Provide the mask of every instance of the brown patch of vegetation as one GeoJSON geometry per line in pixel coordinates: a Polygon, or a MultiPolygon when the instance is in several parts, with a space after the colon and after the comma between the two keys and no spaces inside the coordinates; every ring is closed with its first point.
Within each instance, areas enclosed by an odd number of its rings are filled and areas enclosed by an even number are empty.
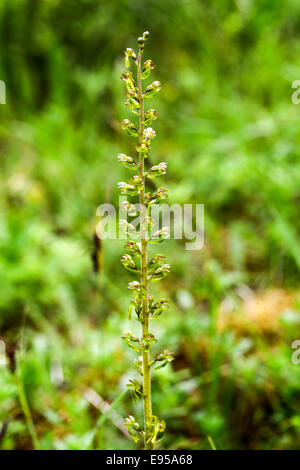
{"type": "Polygon", "coordinates": [[[296,301],[299,296],[299,291],[290,291],[278,288],[273,288],[261,292],[248,294],[236,307],[231,304],[224,301],[221,305],[219,310],[218,329],[221,331],[229,327],[240,333],[247,331],[254,331],[260,333],[279,333],[279,322],[280,316],[284,310],[291,309],[294,307],[296,301]]]}

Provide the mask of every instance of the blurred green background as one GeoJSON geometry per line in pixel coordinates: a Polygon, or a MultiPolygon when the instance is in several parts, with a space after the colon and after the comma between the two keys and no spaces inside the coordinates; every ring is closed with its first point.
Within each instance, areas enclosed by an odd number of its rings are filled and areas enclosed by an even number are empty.
{"type": "MultiPolygon", "coordinates": [[[[2,0],[0,4],[0,79],[7,83],[7,105],[0,105],[0,145],[1,149],[0,204],[0,445],[4,449],[29,449],[40,446],[44,449],[134,449],[134,445],[127,436],[121,421],[130,413],[142,420],[141,403],[132,406],[129,394],[122,395],[128,378],[137,376],[131,362],[135,355],[119,339],[127,326],[128,282],[134,279],[119,263],[124,247],[120,241],[104,240],[102,248],[103,261],[99,274],[94,273],[91,259],[98,204],[118,201],[117,183],[128,179],[128,174],[116,161],[118,152],[132,153],[132,142],[120,132],[119,121],[130,116],[124,104],[124,86],[119,77],[124,70],[123,49],[136,46],[136,39],[145,29],[150,31],[145,57],[153,59],[157,67],[151,77],[162,82],[163,90],[151,105],[157,109],[160,119],[153,124],[157,134],[152,153],[153,162],[168,161],[168,174],[159,184],[169,189],[169,203],[205,203],[205,248],[197,252],[185,251],[184,241],[166,241],[160,249],[172,265],[172,273],[152,291],[169,299],[172,308],[151,325],[159,339],[158,348],[169,348],[177,354],[175,362],[153,375],[153,412],[167,421],[167,432],[160,444],[161,449],[210,449],[209,435],[218,449],[300,449],[300,365],[293,364],[291,343],[300,338],[299,244],[300,160],[299,106],[291,104],[291,83],[300,78],[300,3],[296,0],[213,0],[209,2],[192,0],[107,1],[101,0],[2,0]],[[117,400],[114,411],[99,421],[109,404],[117,400]]],[[[130,330],[138,331],[139,324],[131,323],[130,330]]]]}

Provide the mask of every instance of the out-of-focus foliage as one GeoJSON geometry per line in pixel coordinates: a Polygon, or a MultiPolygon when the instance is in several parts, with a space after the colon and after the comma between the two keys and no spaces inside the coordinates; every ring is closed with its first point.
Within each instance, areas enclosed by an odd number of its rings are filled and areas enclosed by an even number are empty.
{"type": "Polygon", "coordinates": [[[170,300],[171,309],[162,315],[154,328],[161,345],[176,351],[176,360],[153,378],[154,409],[168,424],[162,448],[209,448],[208,435],[219,449],[292,449],[300,447],[299,393],[300,365],[293,364],[291,342],[300,338],[298,288],[300,261],[299,229],[300,173],[299,106],[291,104],[291,82],[300,78],[300,4],[295,0],[227,0],[221,1],[165,0],[107,2],[103,0],[2,0],[0,7],[0,79],[7,83],[7,105],[0,105],[1,172],[0,177],[0,435],[2,449],[32,448],[32,441],[20,402],[17,383],[21,381],[40,443],[44,449],[133,448],[120,421],[131,409],[130,394],[118,402],[113,412],[99,421],[106,404],[118,399],[132,371],[128,369],[132,356],[120,342],[120,334],[127,328],[128,282],[132,278],[119,267],[122,242],[104,240],[100,274],[93,273],[91,258],[96,207],[103,202],[117,202],[117,184],[126,174],[115,159],[120,150],[131,152],[130,141],[120,132],[119,121],[129,116],[122,95],[123,50],[144,30],[150,30],[149,55],[158,66],[163,89],[157,102],[159,142],[153,142],[153,163],[167,161],[169,203],[205,203],[205,248],[198,252],[186,252],[183,242],[170,241],[162,248],[172,265],[172,274],[156,288],[170,300]],[[19,374],[12,372],[15,348],[18,352],[19,374]],[[10,365],[4,357],[5,349],[10,358],[10,365]]]}

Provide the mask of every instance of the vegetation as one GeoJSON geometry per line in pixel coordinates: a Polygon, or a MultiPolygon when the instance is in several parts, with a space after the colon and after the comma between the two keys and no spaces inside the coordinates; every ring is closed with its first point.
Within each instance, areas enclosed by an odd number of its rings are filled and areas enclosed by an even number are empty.
{"type": "MultiPolygon", "coordinates": [[[[134,47],[134,39],[143,29],[152,31],[147,51],[159,69],[159,78],[164,85],[155,106],[160,118],[155,123],[161,139],[153,140],[149,166],[168,162],[167,190],[169,203],[203,203],[205,207],[205,247],[197,253],[184,250],[184,241],[170,239],[162,249],[173,268],[167,278],[151,286],[152,296],[169,300],[169,312],[151,323],[151,333],[160,338],[160,348],[173,350],[177,360],[152,376],[152,404],[155,415],[167,422],[168,430],[157,446],[164,449],[300,449],[299,392],[300,366],[293,363],[291,343],[299,338],[299,271],[300,267],[299,174],[300,155],[299,106],[291,104],[292,82],[300,78],[299,3],[293,0],[204,2],[171,0],[142,2],[71,1],[2,0],[0,7],[0,79],[6,81],[6,105],[0,105],[1,180],[0,185],[0,440],[2,449],[135,449],[123,419],[132,413],[131,394],[123,389],[136,372],[130,351],[123,347],[119,338],[122,331],[133,327],[123,309],[131,301],[127,286],[133,275],[120,269],[119,262],[123,252],[122,241],[105,240],[94,243],[97,206],[104,202],[118,203],[117,182],[125,180],[127,172],[112,156],[122,152],[131,156],[131,139],[125,140],[119,124],[125,114],[119,78],[123,70],[122,43],[134,47]]],[[[135,420],[143,422],[142,400],[135,405],[135,420]]]]}

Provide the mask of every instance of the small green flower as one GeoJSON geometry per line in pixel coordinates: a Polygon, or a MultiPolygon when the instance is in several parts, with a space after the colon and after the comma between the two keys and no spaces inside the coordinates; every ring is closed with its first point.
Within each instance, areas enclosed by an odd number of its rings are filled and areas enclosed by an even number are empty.
{"type": "Polygon", "coordinates": [[[138,37],[138,43],[140,47],[142,46],[143,47],[145,42],[145,38],[143,37],[138,37]]]}
{"type": "Polygon", "coordinates": [[[166,366],[166,365],[174,360],[174,353],[168,350],[165,350],[157,356],[157,357],[153,363],[154,364],[158,362],[159,364],[156,368],[155,366],[155,370],[158,370],[166,366]]]}
{"type": "Polygon", "coordinates": [[[130,252],[133,256],[137,256],[140,257],[141,253],[141,249],[140,244],[137,243],[133,241],[128,241],[125,245],[125,249],[130,252]]]}
{"type": "Polygon", "coordinates": [[[132,217],[137,217],[139,213],[139,211],[137,207],[129,202],[130,201],[122,201],[122,203],[120,205],[121,208],[126,210],[128,215],[132,217]]]}
{"type": "Polygon", "coordinates": [[[124,232],[127,236],[138,238],[138,233],[136,229],[133,225],[129,223],[125,220],[121,219],[119,222],[119,227],[120,231],[124,232]]]}
{"type": "Polygon", "coordinates": [[[129,136],[138,137],[139,134],[137,129],[133,123],[128,119],[124,119],[121,123],[121,128],[127,132],[129,136]]]}
{"type": "Polygon", "coordinates": [[[139,356],[138,358],[133,361],[133,365],[137,368],[141,376],[142,375],[143,377],[143,360],[142,356],[139,356]]]}
{"type": "Polygon", "coordinates": [[[146,437],[147,441],[147,442],[151,442],[153,445],[161,438],[165,431],[166,425],[164,421],[159,419],[157,416],[153,415],[147,420],[148,428],[148,432],[146,437]]]}
{"type": "Polygon", "coordinates": [[[142,315],[141,317],[142,311],[142,300],[141,295],[137,294],[136,294],[133,299],[130,300],[130,302],[128,310],[128,319],[131,320],[131,317],[134,310],[138,318],[137,319],[138,321],[142,321],[142,315]]]}
{"type": "Polygon", "coordinates": [[[152,282],[161,280],[163,279],[169,274],[170,270],[170,265],[166,263],[159,267],[150,275],[150,279],[152,282]]]}
{"type": "Polygon", "coordinates": [[[146,193],[145,198],[147,204],[158,204],[163,200],[167,198],[167,190],[166,190],[163,188],[159,187],[154,193],[146,193]]]}
{"type": "Polygon", "coordinates": [[[135,421],[134,417],[130,415],[129,417],[125,419],[125,426],[127,427],[128,431],[135,443],[138,443],[144,436],[143,437],[143,432],[141,426],[135,421]]]}
{"type": "Polygon", "coordinates": [[[121,259],[121,262],[125,269],[126,269],[132,272],[138,273],[139,271],[136,265],[136,264],[129,254],[124,254],[121,259]]]}
{"type": "Polygon", "coordinates": [[[140,342],[137,336],[133,334],[128,330],[126,331],[125,331],[122,337],[122,338],[126,343],[128,347],[138,352],[142,351],[141,350],[140,342]]]}
{"type": "Polygon", "coordinates": [[[165,310],[169,307],[168,305],[168,301],[164,299],[162,299],[156,302],[154,302],[154,300],[152,296],[150,296],[148,302],[149,300],[149,311],[151,319],[156,318],[158,318],[162,313],[165,310]]]}
{"type": "Polygon", "coordinates": [[[139,193],[135,185],[133,184],[129,184],[124,182],[120,182],[118,185],[121,194],[125,195],[129,195],[133,196],[139,193]]]}
{"type": "Polygon", "coordinates": [[[153,334],[149,333],[147,334],[142,336],[140,343],[141,343],[141,347],[143,351],[149,351],[151,347],[151,345],[156,343],[157,341],[157,340],[153,334]]]}
{"type": "Polygon", "coordinates": [[[138,143],[136,148],[138,153],[146,155],[149,151],[150,149],[150,143],[146,141],[143,141],[138,143]]]}
{"type": "Polygon", "coordinates": [[[125,82],[127,91],[129,94],[130,95],[136,96],[137,92],[137,91],[134,79],[133,78],[132,72],[128,71],[121,75],[121,79],[125,82]]]}
{"type": "Polygon", "coordinates": [[[133,402],[138,401],[143,395],[143,388],[141,384],[136,380],[134,380],[130,379],[128,384],[126,385],[127,387],[130,391],[133,402]]]}
{"type": "Polygon", "coordinates": [[[147,141],[151,140],[156,137],[156,134],[154,130],[150,127],[149,127],[144,130],[144,140],[147,141]]]}
{"type": "Polygon", "coordinates": [[[157,94],[161,89],[161,84],[159,81],[155,81],[147,87],[144,93],[144,97],[147,98],[151,98],[157,94]]]}
{"type": "Polygon", "coordinates": [[[151,259],[148,264],[148,274],[152,274],[156,269],[162,266],[165,262],[166,258],[164,255],[158,254],[151,259]]]}
{"type": "Polygon", "coordinates": [[[137,58],[135,53],[132,48],[128,48],[124,51],[125,55],[125,67],[128,68],[130,67],[130,63],[129,58],[132,58],[135,62],[137,58]]]}
{"type": "Polygon", "coordinates": [[[149,109],[151,110],[146,111],[143,123],[148,126],[149,125],[151,125],[154,120],[158,119],[157,112],[153,109],[149,109]]]}
{"type": "Polygon", "coordinates": [[[146,174],[147,178],[152,179],[156,178],[162,175],[166,174],[167,164],[166,162],[162,162],[157,165],[155,165],[151,168],[148,170],[146,174]]]}
{"type": "Polygon", "coordinates": [[[140,291],[142,287],[141,283],[140,283],[137,281],[133,281],[128,284],[128,289],[133,291],[138,292],[140,291]]]}
{"type": "Polygon", "coordinates": [[[133,114],[138,115],[139,115],[139,105],[137,108],[136,103],[133,102],[132,98],[128,98],[125,102],[125,104],[130,110],[133,114]]]}
{"type": "Polygon", "coordinates": [[[128,156],[124,155],[126,154],[120,153],[122,154],[118,154],[118,159],[119,163],[123,165],[124,167],[132,170],[136,170],[138,166],[137,164],[132,157],[128,156]]]}
{"type": "Polygon", "coordinates": [[[163,228],[157,231],[153,234],[149,240],[149,243],[153,244],[160,243],[166,239],[169,238],[170,234],[170,232],[169,227],[163,227],[163,228]]]}
{"type": "Polygon", "coordinates": [[[141,79],[145,79],[149,77],[151,70],[153,70],[155,67],[154,62],[152,60],[148,60],[144,63],[141,75],[141,79]]]}

